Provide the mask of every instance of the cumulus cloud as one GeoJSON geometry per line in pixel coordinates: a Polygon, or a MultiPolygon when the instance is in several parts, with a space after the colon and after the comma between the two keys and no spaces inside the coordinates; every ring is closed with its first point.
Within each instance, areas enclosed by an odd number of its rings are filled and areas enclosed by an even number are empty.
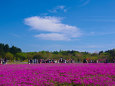
{"type": "Polygon", "coordinates": [[[61,5],[59,6],[57,6],[51,10],[48,11],[51,13],[57,13],[59,11],[67,12],[67,10],[65,6],[61,5]]]}
{"type": "Polygon", "coordinates": [[[42,31],[45,33],[41,33],[35,36],[36,37],[48,40],[69,40],[73,38],[75,38],[81,36],[81,34],[79,28],[75,27],[77,26],[72,26],[65,24],[64,24],[61,22],[62,18],[56,17],[47,16],[43,17],[35,16],[34,17],[30,17],[25,19],[25,24],[31,27],[32,27],[33,30],[42,31]],[[47,31],[47,35],[46,33],[47,31]]]}

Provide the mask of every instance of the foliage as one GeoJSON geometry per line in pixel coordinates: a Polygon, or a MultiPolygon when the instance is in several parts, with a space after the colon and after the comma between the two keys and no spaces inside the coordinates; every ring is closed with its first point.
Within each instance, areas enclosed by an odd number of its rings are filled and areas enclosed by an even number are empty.
{"type": "Polygon", "coordinates": [[[95,60],[100,59],[108,59],[109,63],[110,62],[114,61],[112,60],[115,59],[115,49],[108,50],[104,52],[105,51],[101,51],[98,53],[93,53],[85,52],[81,52],[73,50],[69,51],[71,50],[63,51],[64,50],[50,52],[48,51],[31,52],[24,52],[26,53],[22,52],[22,51],[21,49],[14,46],[10,47],[9,46],[8,44],[4,44],[0,43],[0,58],[4,58],[6,57],[10,60],[15,60],[24,61],[24,60],[28,61],[30,59],[61,59],[59,58],[63,57],[63,59],[72,59],[76,61],[79,59],[79,60],[83,61],[83,59],[95,60]]]}
{"type": "Polygon", "coordinates": [[[25,61],[23,60],[27,59],[27,54],[25,53],[16,53],[16,60],[25,61]]]}
{"type": "Polygon", "coordinates": [[[21,49],[14,46],[10,47],[9,46],[8,44],[4,44],[0,43],[0,58],[2,58],[2,59],[6,57],[10,60],[11,60],[15,59],[12,57],[16,55],[15,54],[20,52],[21,53],[22,52],[21,49]]]}
{"type": "Polygon", "coordinates": [[[9,60],[13,60],[13,54],[9,52],[8,51],[5,55],[5,57],[9,60]]]}

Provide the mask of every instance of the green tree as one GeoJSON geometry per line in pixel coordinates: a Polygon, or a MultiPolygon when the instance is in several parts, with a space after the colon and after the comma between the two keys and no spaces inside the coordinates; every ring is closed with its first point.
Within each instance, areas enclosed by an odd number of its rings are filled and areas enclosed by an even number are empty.
{"type": "Polygon", "coordinates": [[[17,53],[21,53],[22,52],[21,49],[14,46],[13,45],[10,49],[10,52],[15,55],[17,53]]]}
{"type": "Polygon", "coordinates": [[[25,53],[16,53],[16,60],[18,60],[22,61],[27,60],[27,54],[25,53]]]}
{"type": "Polygon", "coordinates": [[[43,58],[42,55],[43,57],[42,53],[36,53],[33,57],[33,59],[43,59],[43,58]]]}
{"type": "Polygon", "coordinates": [[[13,54],[9,52],[8,51],[5,55],[5,56],[7,59],[12,61],[13,59],[13,54]]]}
{"type": "Polygon", "coordinates": [[[0,43],[0,58],[4,58],[5,54],[4,49],[4,44],[0,43]]]}
{"type": "Polygon", "coordinates": [[[5,54],[7,52],[9,52],[9,45],[7,44],[5,45],[4,46],[4,50],[5,54]]]}

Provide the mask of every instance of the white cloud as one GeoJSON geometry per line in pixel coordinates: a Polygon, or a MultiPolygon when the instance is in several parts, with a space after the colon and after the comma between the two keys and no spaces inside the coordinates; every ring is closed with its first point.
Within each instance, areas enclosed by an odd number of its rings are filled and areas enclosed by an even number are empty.
{"type": "Polygon", "coordinates": [[[53,33],[49,33],[47,34],[41,34],[34,36],[40,38],[41,38],[45,40],[71,40],[67,37],[63,35],[65,34],[53,33]]]}
{"type": "Polygon", "coordinates": [[[90,0],[81,0],[81,2],[83,2],[81,6],[81,7],[84,6],[85,6],[90,3],[90,0]]]}
{"type": "Polygon", "coordinates": [[[54,17],[48,16],[44,17],[34,16],[35,17],[30,17],[25,19],[25,24],[31,27],[32,27],[33,30],[48,32],[48,34],[41,33],[41,34],[35,36],[43,39],[56,40],[69,40],[73,38],[75,38],[81,36],[81,34],[79,30],[76,26],[72,26],[65,24],[64,25],[61,21],[62,19],[58,17],[54,17]]]}
{"type": "Polygon", "coordinates": [[[61,5],[59,6],[57,6],[51,10],[48,11],[51,13],[57,13],[59,11],[67,12],[67,10],[65,6],[61,5]]]}

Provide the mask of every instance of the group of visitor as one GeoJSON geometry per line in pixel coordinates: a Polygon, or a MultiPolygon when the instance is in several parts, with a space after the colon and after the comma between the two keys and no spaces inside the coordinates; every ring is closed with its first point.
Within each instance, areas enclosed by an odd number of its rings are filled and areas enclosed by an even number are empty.
{"type": "Polygon", "coordinates": [[[5,57],[4,59],[0,59],[0,64],[7,64],[7,59],[5,57]]]}
{"type": "MultiPolygon", "coordinates": [[[[75,63],[75,61],[71,59],[63,59],[62,56],[59,60],[53,59],[46,59],[48,60],[42,59],[29,59],[28,62],[29,64],[33,64],[34,63],[35,64],[40,63],[38,64],[43,63],[75,63]]],[[[81,60],[79,59],[78,58],[77,63],[115,63],[115,59],[112,59],[112,61],[110,61],[107,59],[101,59],[95,60],[89,59],[85,59],[81,60]]],[[[7,64],[7,59],[6,58],[2,59],[1,57],[0,62],[0,64],[7,64]]]]}
{"type": "Polygon", "coordinates": [[[93,60],[87,59],[83,59],[83,63],[115,63],[115,59],[114,59],[111,61],[110,61],[107,59],[103,59],[93,60]]]}
{"type": "MultiPolygon", "coordinates": [[[[58,60],[50,59],[44,60],[46,59],[32,59],[28,60],[29,65],[30,64],[35,63],[33,64],[42,63],[75,63],[75,61],[71,59],[67,59],[67,60],[62,58],[62,57],[58,60]]],[[[101,61],[100,59],[96,60],[88,59],[84,59],[82,60],[78,59],[77,63],[111,63],[108,59],[105,59],[101,61]]],[[[114,63],[115,63],[115,60],[113,60],[112,63],[114,63]]]]}
{"type": "Polygon", "coordinates": [[[74,60],[70,59],[66,60],[66,59],[61,58],[58,60],[50,59],[44,60],[46,59],[32,59],[28,60],[29,65],[30,64],[35,63],[33,64],[42,63],[74,63],[74,60]]]}
{"type": "Polygon", "coordinates": [[[99,63],[99,61],[97,60],[91,60],[83,59],[83,63],[99,63]]]}

